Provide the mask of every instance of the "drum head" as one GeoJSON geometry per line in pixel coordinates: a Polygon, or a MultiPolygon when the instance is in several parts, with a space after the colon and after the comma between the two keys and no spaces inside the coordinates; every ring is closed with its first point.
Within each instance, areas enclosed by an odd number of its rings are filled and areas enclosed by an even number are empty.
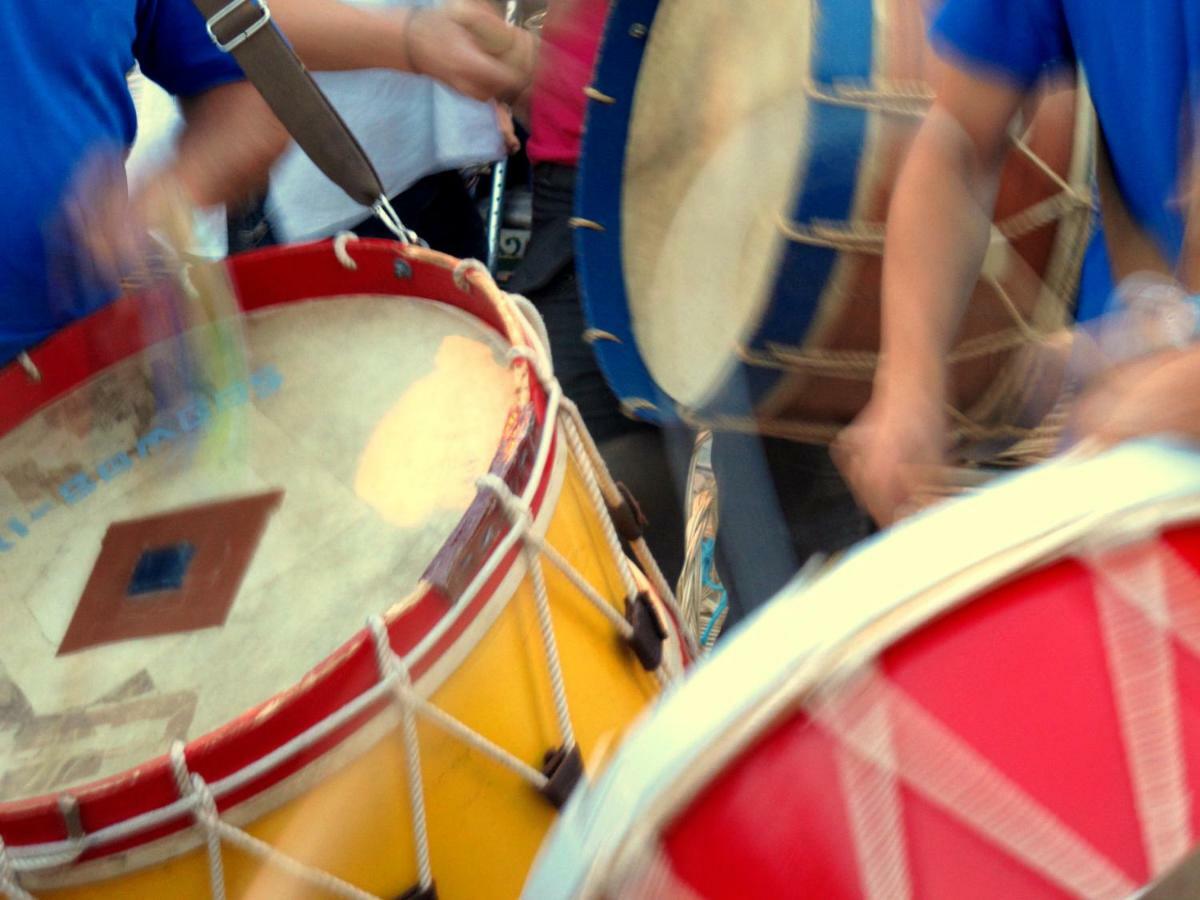
{"type": "MultiPolygon", "coordinates": [[[[592,89],[580,170],[576,244],[589,324],[600,366],[629,411],[640,417],[824,443],[860,412],[869,397],[880,345],[882,257],[887,213],[898,174],[931,98],[936,53],[925,37],[930,6],[920,0],[767,0],[750,15],[735,5],[708,0],[619,0],[613,3],[592,89]]],[[[1065,326],[1090,228],[1091,107],[1069,79],[1045,86],[1029,104],[1004,164],[988,252],[951,352],[949,397],[975,442],[1039,420],[1045,398],[1026,396],[1036,375],[1025,349],[1065,326]]]]}
{"type": "Polygon", "coordinates": [[[629,737],[601,777],[574,801],[545,845],[525,891],[530,898],[639,897],[1004,898],[1129,897],[1173,867],[1200,842],[1200,811],[1193,800],[1200,778],[1200,625],[1194,611],[1200,592],[1200,462],[1192,448],[1148,442],[1123,446],[1089,460],[1062,460],[922,514],[863,545],[818,580],[783,592],[726,642],[629,737]]]}
{"type": "Polygon", "coordinates": [[[667,393],[686,406],[699,406],[738,362],[732,349],[752,336],[770,300],[786,243],[777,223],[787,217],[810,144],[805,141],[808,100],[805,92],[812,12],[811,3],[773,3],[751,15],[735,3],[660,1],[640,69],[631,119],[623,187],[622,250],[634,332],[652,374],[667,393]]]}
{"type": "MultiPolygon", "coordinates": [[[[0,577],[5,597],[0,616],[0,802],[24,799],[123,771],[165,753],[171,744],[205,735],[295,684],[359,630],[368,616],[384,613],[410,595],[476,495],[475,480],[488,470],[518,396],[503,356],[509,345],[478,320],[452,307],[412,297],[360,294],[280,304],[142,348],[0,434],[0,577]],[[240,340],[246,365],[218,373],[196,363],[215,341],[240,340]]],[[[44,377],[53,378],[53,359],[43,361],[44,377]]]]}

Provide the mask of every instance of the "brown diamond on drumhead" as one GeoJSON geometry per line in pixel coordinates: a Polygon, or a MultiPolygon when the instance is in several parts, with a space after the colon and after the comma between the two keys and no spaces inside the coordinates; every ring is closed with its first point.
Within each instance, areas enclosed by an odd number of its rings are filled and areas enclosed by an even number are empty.
{"type": "Polygon", "coordinates": [[[104,537],[98,558],[57,652],[61,655],[112,642],[178,633],[223,625],[271,516],[282,500],[283,491],[277,490],[258,495],[210,503],[111,525],[104,537]]]}

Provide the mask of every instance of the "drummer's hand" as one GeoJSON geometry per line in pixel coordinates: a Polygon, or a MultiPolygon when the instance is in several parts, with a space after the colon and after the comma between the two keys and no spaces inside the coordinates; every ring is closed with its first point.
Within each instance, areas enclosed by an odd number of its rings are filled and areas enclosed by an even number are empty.
{"type": "Polygon", "coordinates": [[[1133,438],[1163,434],[1169,434],[1200,442],[1200,346],[1164,352],[1116,368],[1097,379],[1076,405],[1074,427],[1075,433],[1102,446],[1133,438]]]}
{"type": "Polygon", "coordinates": [[[151,178],[130,198],[122,160],[114,155],[99,155],[89,160],[81,169],[66,202],[66,212],[75,245],[100,281],[113,287],[145,265],[151,250],[148,235],[151,230],[162,225],[172,202],[182,202],[182,188],[177,178],[168,170],[151,178]]]}
{"type": "Polygon", "coordinates": [[[944,473],[947,432],[942,402],[931,392],[913,390],[901,393],[882,391],[877,387],[871,402],[850,426],[842,431],[831,448],[834,459],[858,501],[882,527],[914,511],[940,482],[944,473]]]}
{"type": "Polygon", "coordinates": [[[507,27],[501,18],[485,8],[473,9],[478,3],[470,3],[471,8],[455,11],[458,4],[452,4],[443,9],[419,8],[397,10],[397,14],[407,15],[405,43],[410,71],[437,79],[463,94],[479,100],[499,99],[512,100],[524,90],[531,76],[518,52],[520,38],[505,33],[518,31],[507,27]],[[492,36],[491,47],[480,40],[480,32],[492,36]],[[508,38],[501,51],[497,44],[497,37],[508,38]],[[499,23],[498,32],[490,19],[499,23]]]}
{"type": "Polygon", "coordinates": [[[538,40],[535,35],[523,29],[508,25],[495,9],[485,0],[449,0],[444,9],[446,15],[469,32],[480,49],[503,64],[515,75],[516,81],[508,91],[494,93],[495,97],[509,103],[516,103],[519,97],[528,90],[533,80],[537,58],[538,40]]]}

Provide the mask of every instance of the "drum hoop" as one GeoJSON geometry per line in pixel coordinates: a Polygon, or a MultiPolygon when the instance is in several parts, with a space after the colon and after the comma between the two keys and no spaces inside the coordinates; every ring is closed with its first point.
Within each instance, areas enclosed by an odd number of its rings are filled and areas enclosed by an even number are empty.
{"type": "Polygon", "coordinates": [[[592,172],[623,172],[636,88],[648,40],[660,0],[624,0],[611,4],[593,74],[594,91],[588,93],[584,132],[576,184],[576,216],[570,223],[575,231],[574,245],[583,306],[598,365],[632,417],[655,423],[678,422],[673,400],[660,389],[636,347],[621,248],[623,214],[622,191],[609,184],[602,188],[592,172]],[[599,283],[615,301],[602,309],[595,301],[589,287],[599,283]]]}
{"type": "MultiPolygon", "coordinates": [[[[993,589],[1036,568],[1147,537],[1200,517],[1200,484],[1191,491],[1171,496],[1155,496],[1119,510],[1110,509],[1061,521],[1019,545],[1004,548],[986,558],[976,560],[914,594],[898,600],[833,643],[824,646],[740,698],[740,707],[684,749],[654,756],[655,771],[646,773],[645,783],[654,787],[639,794],[638,786],[625,785],[622,813],[602,817],[597,809],[573,808],[557,827],[564,831],[573,825],[572,815],[587,821],[589,842],[577,842],[591,849],[587,869],[571,887],[570,896],[603,896],[606,890],[620,887],[656,849],[657,839],[674,817],[697,797],[727,765],[751,747],[766,732],[818,696],[822,687],[843,683],[863,671],[883,651],[941,617],[967,605],[982,592],[993,589]],[[606,844],[594,839],[602,829],[608,836],[606,844]]],[[[620,774],[620,762],[632,752],[630,746],[640,734],[647,734],[653,718],[628,739],[620,754],[610,763],[596,793],[620,774]]],[[[773,607],[804,596],[804,604],[819,605],[806,586],[773,600],[773,607]]],[[[551,857],[555,844],[553,832],[543,850],[542,860],[551,857]]]]}
{"type": "MultiPolygon", "coordinates": [[[[389,294],[448,304],[485,323],[515,348],[509,362],[516,389],[499,447],[489,470],[518,496],[531,488],[530,513],[541,524],[552,511],[564,463],[556,428],[548,425],[549,399],[536,370],[533,333],[487,274],[443,254],[386,241],[362,240],[347,254],[344,244],[327,242],[270,249],[235,257],[226,264],[246,312],[298,302],[364,294],[389,294]],[[304,270],[300,278],[280,277],[280,268],[304,270]]],[[[186,746],[187,768],[212,786],[221,815],[304,779],[298,776],[327,758],[387,709],[393,687],[380,672],[374,636],[363,627],[295,685],[186,746]]],[[[168,758],[161,756],[124,772],[50,795],[0,804],[0,844],[13,862],[29,861],[32,870],[55,869],[127,851],[194,828],[189,799],[180,799],[168,758]]],[[[417,693],[426,696],[453,665],[452,656],[493,601],[515,586],[523,572],[521,541],[492,493],[480,491],[412,594],[383,615],[392,652],[407,658],[417,693]]],[[[29,354],[38,381],[25,365],[12,364],[0,371],[0,437],[101,371],[148,348],[138,335],[109,327],[136,299],[127,297],[59,333],[29,354]],[[89,340],[101,328],[118,339],[102,351],[89,340]]]]}

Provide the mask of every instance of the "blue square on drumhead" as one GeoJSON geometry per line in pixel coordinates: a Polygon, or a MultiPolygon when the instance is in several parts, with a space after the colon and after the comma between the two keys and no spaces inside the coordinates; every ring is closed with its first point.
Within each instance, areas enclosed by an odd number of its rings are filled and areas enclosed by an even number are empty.
{"type": "Polygon", "coordinates": [[[176,591],[182,588],[191,562],[196,552],[193,544],[184,542],[178,544],[145,550],[139,558],[133,573],[127,592],[128,597],[137,597],[167,591],[176,591]]]}

